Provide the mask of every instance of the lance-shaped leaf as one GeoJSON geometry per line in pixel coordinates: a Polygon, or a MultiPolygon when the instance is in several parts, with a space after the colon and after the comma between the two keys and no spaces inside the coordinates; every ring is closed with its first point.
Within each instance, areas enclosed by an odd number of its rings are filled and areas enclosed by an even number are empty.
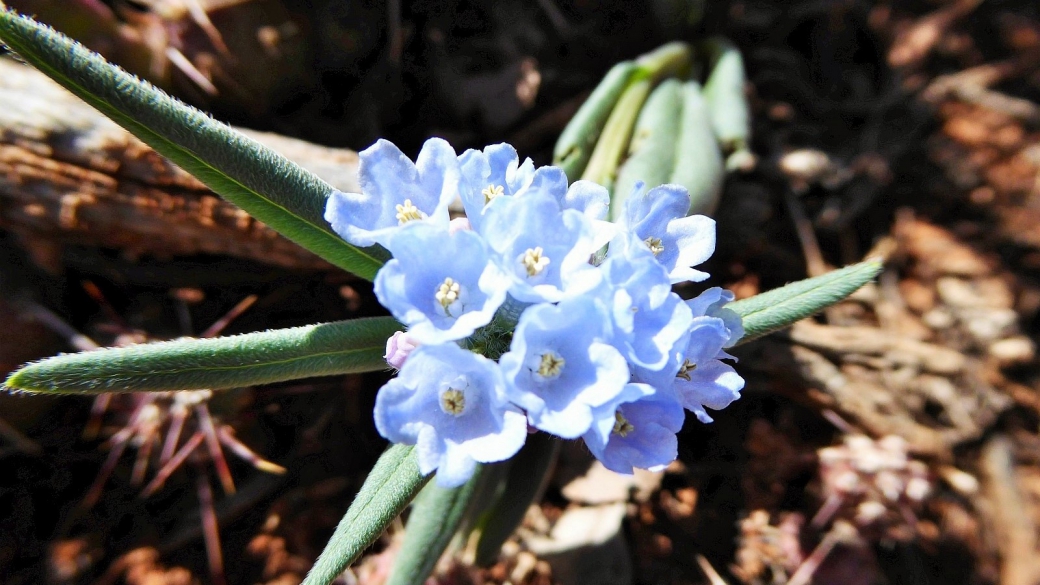
{"type": "Polygon", "coordinates": [[[56,356],[23,367],[9,376],[5,383],[8,389],[31,392],[72,393],[91,393],[137,391],[167,391],[201,389],[224,389],[309,377],[375,371],[388,368],[383,356],[387,338],[404,327],[390,317],[376,317],[207,339],[189,338],[56,356]]]}
{"type": "MultiPolygon", "coordinates": [[[[651,91],[660,80],[669,76],[686,74],[690,66],[691,48],[686,43],[672,42],[642,56],[635,61],[636,70],[606,121],[599,139],[581,178],[601,184],[612,190],[617,177],[618,169],[628,149],[637,119],[651,91]]],[[[611,217],[616,218],[620,212],[620,202],[612,198],[610,207],[611,217]]]]}
{"type": "Polygon", "coordinates": [[[735,170],[746,164],[752,157],[749,149],[751,129],[751,116],[744,91],[745,75],[743,60],[738,48],[725,38],[714,37],[704,42],[700,48],[707,54],[710,64],[710,70],[703,89],[704,99],[711,114],[710,118],[712,127],[726,158],[726,170],[735,170]]]}
{"type": "Polygon", "coordinates": [[[699,84],[693,80],[683,84],[682,95],[683,103],[679,135],[676,148],[673,171],[667,182],[683,185],[689,192],[691,199],[690,214],[713,214],[718,204],[725,175],[722,157],[711,126],[711,114],[708,110],[702,97],[699,84]]]}
{"type": "Polygon", "coordinates": [[[599,138],[608,117],[636,70],[636,64],[630,61],[622,61],[612,67],[576,113],[560,135],[554,148],[553,165],[561,167],[567,175],[569,180],[573,181],[580,178],[591,156],[593,148],[599,138]]]}
{"type": "Polygon", "coordinates": [[[333,188],[319,178],[271,150],[117,67],[62,34],[10,10],[0,9],[0,40],[27,61],[204,183],[216,193],[235,204],[280,233],[333,264],[370,281],[384,262],[378,251],[353,247],[334,233],[323,217],[326,198],[333,188]]]}
{"type": "Polygon", "coordinates": [[[638,116],[627,153],[627,158],[619,169],[611,198],[611,209],[624,210],[624,202],[633,190],[637,182],[643,182],[648,190],[669,182],[674,163],[683,105],[683,83],[676,79],[665,79],[651,92],[638,116]]]}
{"type": "Polygon", "coordinates": [[[812,315],[842,300],[876,277],[882,267],[881,261],[865,261],[821,276],[800,281],[742,300],[727,304],[726,308],[735,311],[741,318],[745,333],[739,343],[743,343],[783,328],[812,315]]]}
{"type": "Polygon", "coordinates": [[[517,455],[510,460],[504,488],[493,506],[484,513],[477,522],[475,532],[480,532],[476,547],[475,557],[477,566],[489,566],[497,561],[502,546],[520,524],[528,509],[544,492],[556,462],[562,442],[548,433],[535,433],[529,437],[527,442],[517,455]]]}
{"type": "Polygon", "coordinates": [[[329,585],[370,545],[416,496],[432,475],[425,477],[419,472],[417,460],[413,452],[414,447],[407,445],[392,445],[387,449],[374,466],[325,548],[303,581],[302,585],[329,585]]]}
{"type": "Polygon", "coordinates": [[[422,585],[429,576],[438,560],[446,549],[461,523],[476,488],[483,483],[481,478],[487,466],[480,465],[467,483],[457,488],[443,488],[433,483],[427,485],[416,499],[406,525],[405,538],[386,585],[422,585]]]}

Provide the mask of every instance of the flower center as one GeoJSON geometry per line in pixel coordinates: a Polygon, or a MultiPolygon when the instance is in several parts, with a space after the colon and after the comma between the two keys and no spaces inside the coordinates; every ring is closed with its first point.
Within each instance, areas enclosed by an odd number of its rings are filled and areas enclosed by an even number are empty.
{"type": "Polygon", "coordinates": [[[619,409],[615,413],[615,423],[611,432],[619,435],[623,438],[636,429],[623,415],[619,409]]]}
{"type": "Polygon", "coordinates": [[[449,307],[458,301],[461,291],[461,287],[459,283],[454,281],[451,277],[447,277],[438,287],[435,293],[435,298],[438,303],[442,307],[446,314],[450,315],[449,307]]]}
{"type": "Polygon", "coordinates": [[[440,404],[443,411],[449,414],[457,416],[462,414],[465,408],[465,397],[462,391],[454,388],[449,388],[440,395],[440,404]]]}
{"type": "Polygon", "coordinates": [[[676,375],[677,378],[681,378],[687,381],[691,380],[690,372],[696,369],[697,366],[688,359],[685,359],[679,370],[676,375]]]}
{"type": "Polygon", "coordinates": [[[646,245],[655,256],[659,255],[660,253],[664,251],[664,246],[661,239],[650,236],[643,241],[646,245]]]}
{"type": "Polygon", "coordinates": [[[485,199],[485,205],[489,204],[492,200],[504,194],[504,187],[500,185],[489,185],[481,191],[481,192],[485,199]]]}
{"type": "Polygon", "coordinates": [[[550,259],[545,255],[542,247],[536,247],[535,248],[526,250],[521,261],[526,270],[529,277],[535,276],[541,273],[550,263],[550,259]]]}
{"type": "Polygon", "coordinates": [[[565,364],[564,358],[551,351],[549,351],[541,355],[540,363],[538,368],[537,373],[544,378],[554,378],[560,375],[565,364]]]}
{"type": "Polygon", "coordinates": [[[396,218],[401,226],[402,225],[410,221],[418,220],[422,219],[424,215],[408,198],[403,203],[395,206],[396,212],[396,218]]]}

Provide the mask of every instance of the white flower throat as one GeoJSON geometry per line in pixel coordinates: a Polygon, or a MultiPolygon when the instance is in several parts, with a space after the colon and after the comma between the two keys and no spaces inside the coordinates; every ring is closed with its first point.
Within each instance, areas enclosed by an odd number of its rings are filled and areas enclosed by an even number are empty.
{"type": "Polygon", "coordinates": [[[548,256],[545,256],[542,247],[528,248],[524,253],[521,262],[527,273],[528,277],[536,276],[544,271],[544,270],[551,262],[548,256]]]}
{"type": "Polygon", "coordinates": [[[450,387],[440,395],[440,406],[445,413],[457,416],[462,414],[465,409],[465,395],[461,390],[450,387]]]}
{"type": "Polygon", "coordinates": [[[484,197],[485,205],[489,204],[492,200],[503,195],[504,193],[504,187],[500,185],[488,185],[481,192],[484,197]]]}
{"type": "Polygon", "coordinates": [[[557,377],[561,374],[566,362],[563,357],[551,351],[541,354],[539,366],[537,371],[538,375],[544,378],[553,378],[557,377]]]}
{"type": "Polygon", "coordinates": [[[461,285],[448,276],[437,288],[435,292],[435,299],[447,315],[451,316],[451,308],[455,303],[459,302],[462,291],[461,285]]]}
{"type": "Polygon", "coordinates": [[[401,226],[402,225],[410,221],[421,220],[425,215],[412,203],[410,199],[405,199],[403,203],[395,206],[396,212],[396,218],[401,226]]]}
{"type": "Polygon", "coordinates": [[[635,428],[623,415],[619,409],[615,413],[615,423],[611,432],[619,435],[623,438],[635,430],[635,428]]]}
{"type": "Polygon", "coordinates": [[[655,256],[657,256],[664,251],[665,247],[664,246],[661,239],[652,236],[645,238],[644,242],[645,244],[655,256]]]}

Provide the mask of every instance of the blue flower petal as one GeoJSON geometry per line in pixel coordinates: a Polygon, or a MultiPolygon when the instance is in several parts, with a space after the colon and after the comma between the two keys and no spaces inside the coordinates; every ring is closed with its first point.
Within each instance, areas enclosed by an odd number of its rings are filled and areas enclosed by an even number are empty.
{"type": "Polygon", "coordinates": [[[517,452],[527,438],[526,416],[506,400],[504,382],[498,366],[493,361],[450,344],[417,347],[396,377],[383,386],[377,397],[374,415],[377,428],[381,435],[393,442],[416,445],[420,471],[425,474],[437,470],[438,484],[444,487],[456,487],[469,479],[476,462],[487,463],[507,459],[517,452]]]}
{"type": "Polygon", "coordinates": [[[421,344],[433,344],[465,338],[492,319],[496,310],[505,300],[510,280],[491,259],[485,241],[472,231],[450,232],[445,228],[419,223],[398,231],[389,239],[388,246],[394,257],[377,272],[374,287],[377,298],[396,318],[409,327],[408,336],[421,344]]]}
{"type": "Polygon", "coordinates": [[[448,221],[448,207],[457,195],[459,176],[458,161],[451,146],[442,139],[432,138],[425,143],[415,164],[389,141],[381,140],[359,153],[359,182],[362,193],[344,193],[336,190],[331,194],[326,206],[325,218],[336,232],[348,242],[358,246],[385,245],[390,236],[403,225],[417,221],[445,225],[448,221]]]}

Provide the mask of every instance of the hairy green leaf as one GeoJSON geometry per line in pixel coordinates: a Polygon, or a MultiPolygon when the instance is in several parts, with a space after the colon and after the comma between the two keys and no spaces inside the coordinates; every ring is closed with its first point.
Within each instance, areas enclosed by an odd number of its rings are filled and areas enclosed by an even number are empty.
{"type": "Polygon", "coordinates": [[[611,208],[620,213],[624,208],[624,202],[631,193],[637,182],[643,182],[650,189],[669,182],[675,159],[676,144],[678,139],[683,103],[682,82],[676,79],[665,79],[651,92],[637,118],[625,161],[619,169],[611,198],[611,208]]]}
{"type": "Polygon", "coordinates": [[[726,158],[727,170],[736,170],[751,154],[749,150],[751,127],[751,116],[744,91],[745,75],[743,60],[738,48],[730,41],[721,37],[713,37],[704,42],[701,48],[708,55],[710,69],[703,91],[704,99],[711,114],[710,118],[712,127],[726,158]]]}
{"type": "MultiPolygon", "coordinates": [[[[611,189],[616,176],[618,167],[630,141],[636,119],[652,87],[651,79],[643,78],[634,81],[625,89],[605,123],[604,128],[582,175],[582,179],[593,181],[611,189]]],[[[612,201],[611,208],[611,217],[615,217],[619,211],[615,209],[612,201]]]]}
{"type": "Polygon", "coordinates": [[[403,327],[391,317],[376,317],[207,339],[189,338],[117,348],[110,348],[53,357],[27,365],[10,375],[5,383],[7,388],[26,392],[89,393],[132,391],[166,391],[200,389],[224,389],[317,376],[374,371],[387,368],[383,355],[387,338],[403,327]]]}
{"type": "Polygon", "coordinates": [[[433,483],[427,485],[416,499],[408,519],[404,541],[386,585],[422,585],[429,576],[438,560],[447,548],[463,519],[465,512],[477,486],[482,484],[481,478],[487,466],[479,465],[467,483],[457,488],[442,488],[433,483]]]}
{"type": "Polygon", "coordinates": [[[711,116],[702,96],[700,85],[693,80],[684,84],[682,92],[683,100],[681,121],[672,174],[667,182],[679,184],[687,188],[691,198],[690,214],[713,214],[718,204],[725,175],[722,157],[714,134],[711,127],[711,116]]]}
{"type": "Polygon", "coordinates": [[[431,476],[424,477],[419,471],[413,446],[396,444],[390,446],[376,463],[323,551],[301,585],[330,585],[370,545],[416,496],[431,476]]]}
{"type": "Polygon", "coordinates": [[[594,147],[600,136],[609,115],[637,69],[635,63],[623,60],[612,67],[572,118],[559,137],[554,148],[553,164],[562,168],[572,182],[581,177],[590,158],[594,147]]]}
{"type": "Polygon", "coordinates": [[[28,62],[200,180],[215,192],[282,234],[331,263],[368,280],[372,279],[383,263],[378,251],[353,247],[334,233],[323,217],[326,198],[333,189],[324,181],[278,154],[115,66],[62,34],[10,10],[0,9],[0,40],[28,62]]]}
{"type": "Polygon", "coordinates": [[[475,554],[477,566],[489,566],[496,562],[502,546],[520,524],[528,509],[544,492],[557,459],[562,441],[546,433],[536,433],[529,436],[526,444],[510,461],[504,487],[493,507],[485,511],[477,523],[476,530],[480,532],[475,554]]]}
{"type": "Polygon", "coordinates": [[[881,261],[868,260],[821,276],[800,281],[745,299],[727,304],[726,307],[741,316],[745,334],[738,343],[743,343],[789,326],[795,322],[812,315],[842,300],[876,277],[882,267],[881,261]]]}

